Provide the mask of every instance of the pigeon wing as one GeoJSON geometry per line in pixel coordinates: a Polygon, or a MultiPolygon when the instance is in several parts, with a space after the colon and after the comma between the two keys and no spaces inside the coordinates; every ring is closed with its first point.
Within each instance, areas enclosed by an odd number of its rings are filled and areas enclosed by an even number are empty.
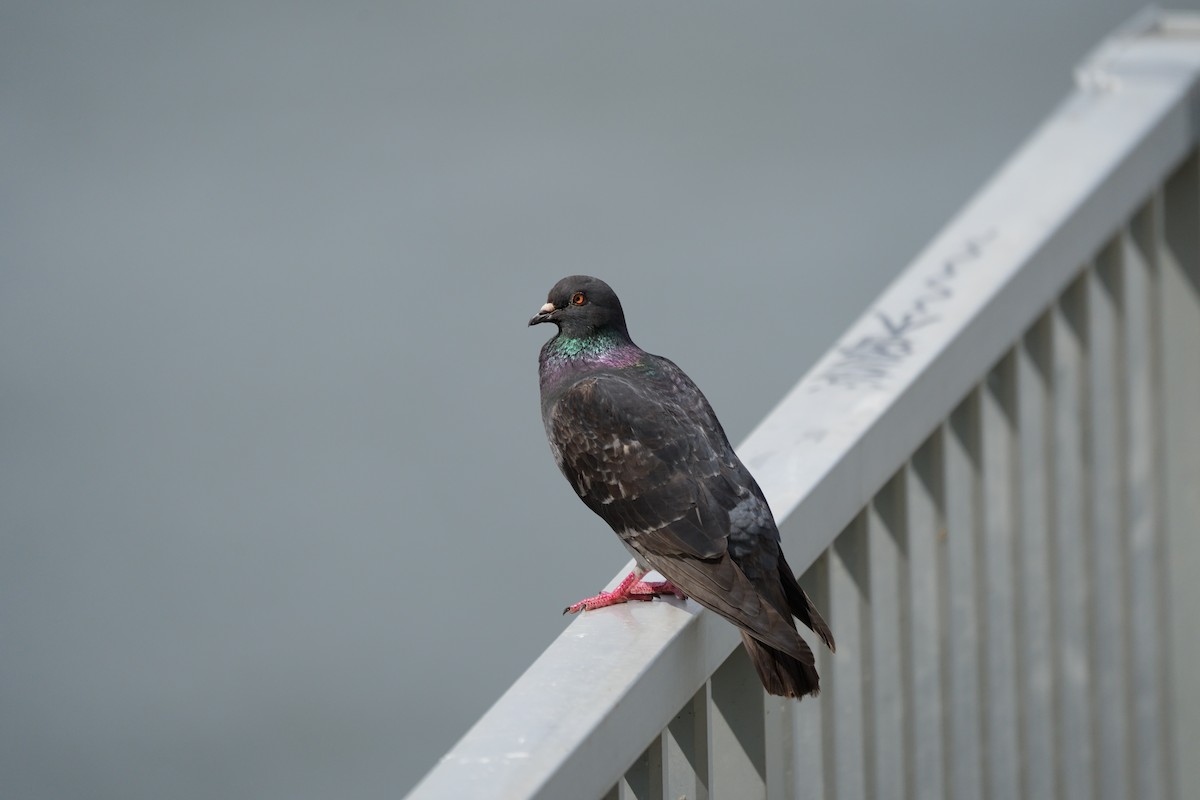
{"type": "Polygon", "coordinates": [[[547,429],[559,466],[582,500],[636,550],[649,547],[653,552],[695,558],[713,558],[726,551],[726,531],[719,525],[707,524],[697,481],[719,474],[719,462],[703,430],[694,426],[680,408],[653,396],[646,388],[622,376],[607,374],[586,378],[575,383],[557,400],[547,419],[547,429]]]}
{"type": "MultiPolygon", "coordinates": [[[[625,375],[601,374],[577,381],[548,409],[547,428],[558,464],[583,501],[609,524],[643,562],[663,574],[687,595],[749,631],[755,637],[809,664],[813,654],[778,608],[787,609],[786,601],[770,602],[729,554],[730,512],[749,502],[761,502],[758,490],[730,448],[719,425],[709,426],[696,417],[715,419],[702,395],[687,381],[697,398],[674,381],[664,387],[650,381],[635,382],[625,375]]],[[[777,540],[763,542],[777,551],[777,540]]],[[[767,583],[767,591],[782,590],[767,583]]]]}

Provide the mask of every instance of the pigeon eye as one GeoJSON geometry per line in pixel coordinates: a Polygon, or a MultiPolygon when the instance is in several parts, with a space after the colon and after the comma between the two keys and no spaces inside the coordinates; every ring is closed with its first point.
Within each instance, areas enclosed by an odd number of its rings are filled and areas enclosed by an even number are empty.
{"type": "Polygon", "coordinates": [[[585,295],[581,292],[575,292],[570,299],[570,303],[576,306],[580,306],[586,303],[586,299],[585,295]]]}

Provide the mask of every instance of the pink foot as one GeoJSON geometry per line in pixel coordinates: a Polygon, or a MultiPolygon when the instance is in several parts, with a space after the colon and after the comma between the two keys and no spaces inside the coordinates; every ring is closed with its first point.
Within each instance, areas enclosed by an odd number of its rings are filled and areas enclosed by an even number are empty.
{"type": "Polygon", "coordinates": [[[564,614],[573,614],[585,610],[592,610],[626,602],[630,600],[647,601],[659,596],[670,593],[682,599],[685,595],[669,581],[647,582],[639,580],[645,573],[639,570],[633,570],[612,592],[601,592],[594,596],[586,598],[564,609],[564,614]]]}

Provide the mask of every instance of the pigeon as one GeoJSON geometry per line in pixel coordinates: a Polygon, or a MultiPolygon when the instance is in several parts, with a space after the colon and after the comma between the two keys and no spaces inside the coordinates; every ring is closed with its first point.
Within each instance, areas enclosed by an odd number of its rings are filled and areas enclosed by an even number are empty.
{"type": "Polygon", "coordinates": [[[539,377],[543,420],[555,462],[586,506],[609,524],[633,555],[637,566],[612,592],[602,592],[568,607],[564,613],[595,609],[633,600],[647,600],[670,593],[692,599],[740,628],[744,646],[768,694],[799,698],[819,692],[819,681],[812,650],[798,632],[793,617],[798,618],[833,651],[836,647],[831,631],[797,581],[782,552],[778,528],[761,489],[735,453],[705,396],[685,373],[670,360],[644,351],[630,339],[621,303],[611,288],[598,278],[580,275],[559,280],[529,324],[554,323],[558,332],[540,348],[539,377]],[[650,570],[658,572],[666,581],[643,581],[650,570]]]}

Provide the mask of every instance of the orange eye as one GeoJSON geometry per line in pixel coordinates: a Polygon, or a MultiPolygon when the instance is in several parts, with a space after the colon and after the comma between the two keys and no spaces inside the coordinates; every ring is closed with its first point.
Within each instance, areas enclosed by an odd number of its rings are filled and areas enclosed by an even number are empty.
{"type": "Polygon", "coordinates": [[[571,304],[578,306],[583,305],[586,301],[585,295],[581,292],[575,292],[570,299],[571,304]]]}

